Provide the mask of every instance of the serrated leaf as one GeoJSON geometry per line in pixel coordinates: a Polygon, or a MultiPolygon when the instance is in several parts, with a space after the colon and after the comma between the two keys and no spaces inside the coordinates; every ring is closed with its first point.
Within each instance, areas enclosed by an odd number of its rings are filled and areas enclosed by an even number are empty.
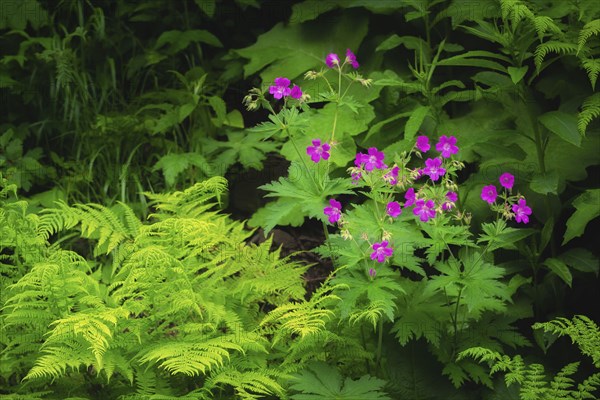
{"type": "Polygon", "coordinates": [[[527,72],[528,70],[528,66],[516,67],[509,66],[507,69],[512,81],[515,85],[519,83],[523,78],[527,72]]]}
{"type": "Polygon", "coordinates": [[[222,126],[223,122],[227,119],[226,109],[226,105],[224,101],[220,97],[216,96],[212,96],[208,98],[208,100],[210,105],[216,115],[216,120],[214,120],[216,126],[218,127],[222,126]]]}
{"type": "Polygon", "coordinates": [[[568,284],[570,288],[572,284],[572,276],[567,265],[562,261],[556,258],[548,258],[542,263],[545,265],[555,274],[561,278],[564,282],[568,284]]]}
{"type": "Polygon", "coordinates": [[[420,106],[413,110],[405,126],[404,135],[404,140],[412,141],[415,135],[421,126],[425,118],[428,114],[430,107],[428,106],[420,106]]]}
{"type": "Polygon", "coordinates": [[[154,172],[155,170],[162,169],[165,180],[168,185],[171,186],[175,184],[177,176],[191,166],[199,167],[206,175],[210,175],[210,167],[207,161],[201,154],[195,153],[182,153],[180,154],[168,154],[160,158],[158,162],[153,167],[154,172]]]}
{"type": "Polygon", "coordinates": [[[240,111],[238,110],[233,110],[227,114],[225,119],[223,122],[223,124],[231,127],[244,129],[243,128],[245,127],[243,117],[240,111]]]}
{"type": "Polygon", "coordinates": [[[265,236],[277,225],[301,226],[304,221],[304,217],[302,214],[301,206],[295,201],[291,199],[281,198],[275,201],[270,203],[256,211],[248,222],[249,227],[263,227],[265,236]]]}
{"type": "Polygon", "coordinates": [[[588,250],[581,248],[573,248],[558,256],[558,258],[571,268],[582,272],[593,273],[598,276],[600,269],[600,260],[596,257],[588,250]]]}
{"type": "Polygon", "coordinates": [[[577,128],[577,118],[575,115],[559,111],[550,111],[538,117],[539,120],[547,129],[555,134],[565,141],[574,145],[580,148],[582,138],[577,128]]]}
{"type": "Polygon", "coordinates": [[[198,6],[206,15],[210,17],[214,17],[216,7],[215,2],[215,0],[195,0],[195,2],[198,6]]]}
{"type": "Polygon", "coordinates": [[[285,76],[293,80],[308,70],[321,68],[324,64],[324,57],[334,49],[345,50],[345,48],[357,49],[365,36],[367,32],[368,19],[366,15],[345,13],[338,18],[334,18],[325,24],[311,26],[311,35],[306,35],[307,27],[302,24],[289,24],[279,23],[265,33],[259,36],[255,43],[245,48],[234,50],[240,56],[249,60],[244,67],[244,73],[246,77],[259,72],[263,82],[272,82],[276,77],[285,76]],[[344,44],[342,48],[338,39],[344,37],[344,44]]]}
{"type": "Polygon", "coordinates": [[[600,216],[600,189],[595,189],[591,190],[588,190],[579,196],[572,202],[576,210],[569,218],[566,223],[567,227],[562,244],[564,245],[574,238],[582,235],[588,222],[600,216]]]}
{"type": "Polygon", "coordinates": [[[530,183],[530,187],[534,192],[542,194],[557,194],[559,182],[559,177],[557,171],[551,171],[543,174],[535,174],[532,179],[530,183]]]}

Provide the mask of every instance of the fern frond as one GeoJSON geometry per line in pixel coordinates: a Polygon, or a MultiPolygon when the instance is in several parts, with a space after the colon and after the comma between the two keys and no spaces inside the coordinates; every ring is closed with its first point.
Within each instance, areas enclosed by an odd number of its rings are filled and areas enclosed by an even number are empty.
{"type": "Polygon", "coordinates": [[[160,343],[142,350],[140,361],[144,363],[148,362],[157,364],[172,374],[182,374],[190,376],[203,375],[217,367],[222,367],[226,361],[230,359],[230,351],[244,352],[244,348],[240,344],[239,338],[230,335],[206,339],[208,338],[200,336],[191,336],[185,339],[170,343],[160,343]]]}
{"type": "MultiPolygon", "coordinates": [[[[214,206],[210,201],[216,199],[220,204],[220,197],[227,189],[227,179],[217,176],[198,183],[182,192],[176,192],[168,194],[160,194],[144,193],[148,198],[152,200],[158,210],[171,215],[185,216],[194,218],[198,217],[214,206]]],[[[152,216],[159,218],[159,214],[152,214],[152,216]]]]}
{"type": "Polygon", "coordinates": [[[285,389],[276,380],[289,379],[289,375],[280,372],[278,369],[263,368],[251,371],[241,371],[236,368],[230,367],[216,369],[207,380],[204,385],[205,390],[210,390],[226,385],[233,387],[237,395],[242,399],[258,399],[264,396],[276,396],[279,398],[285,398],[285,389]]]}
{"type": "Polygon", "coordinates": [[[600,93],[596,93],[591,96],[585,99],[582,106],[582,111],[578,115],[578,128],[581,134],[585,134],[587,127],[593,119],[600,117],[600,93]]]}
{"type": "Polygon", "coordinates": [[[539,71],[543,62],[545,58],[549,53],[565,54],[573,54],[573,55],[577,53],[577,45],[570,43],[552,40],[547,42],[539,44],[536,49],[534,53],[534,59],[537,70],[539,71]]]}
{"type": "Polygon", "coordinates": [[[598,35],[600,32],[600,19],[596,19],[587,23],[586,23],[582,29],[579,33],[577,50],[576,54],[578,55],[580,51],[584,48],[589,38],[594,35],[598,35]]]}
{"type": "Polygon", "coordinates": [[[586,58],[581,61],[583,66],[586,71],[591,84],[593,90],[595,90],[595,86],[598,76],[600,73],[600,59],[596,59],[586,58]]]}
{"type": "Polygon", "coordinates": [[[535,16],[532,21],[540,41],[542,40],[546,32],[551,31],[549,32],[560,34],[561,30],[556,24],[553,19],[547,16],[535,16]]]}
{"type": "Polygon", "coordinates": [[[566,335],[570,337],[573,343],[578,345],[582,353],[591,357],[595,366],[600,368],[600,329],[594,321],[583,315],[576,315],[570,320],[563,317],[557,318],[551,321],[542,323],[537,323],[533,325],[533,329],[542,329],[546,332],[550,332],[562,336],[566,335]]]}
{"type": "Polygon", "coordinates": [[[521,20],[526,19],[533,20],[535,17],[532,11],[528,8],[526,4],[519,0],[500,0],[500,6],[503,20],[510,20],[514,28],[519,24],[521,20]]]}

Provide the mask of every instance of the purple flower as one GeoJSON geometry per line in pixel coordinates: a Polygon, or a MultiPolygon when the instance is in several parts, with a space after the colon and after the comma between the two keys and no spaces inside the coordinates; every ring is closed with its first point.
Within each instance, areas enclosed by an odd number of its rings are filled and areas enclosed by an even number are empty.
{"type": "Polygon", "coordinates": [[[388,241],[383,241],[379,243],[377,242],[372,245],[373,252],[371,253],[370,257],[372,260],[376,260],[381,263],[385,262],[386,258],[391,257],[393,253],[393,249],[388,246],[388,241]]]}
{"type": "Polygon", "coordinates": [[[369,156],[362,153],[357,153],[355,157],[355,161],[354,162],[355,166],[360,168],[364,162],[364,158],[369,156]]]}
{"type": "Polygon", "coordinates": [[[416,198],[414,188],[409,188],[405,194],[405,202],[404,207],[408,207],[414,204],[415,204],[416,198]]]}
{"type": "Polygon", "coordinates": [[[429,138],[426,136],[418,136],[416,142],[416,147],[422,152],[426,152],[430,149],[429,138]]]}
{"type": "Polygon", "coordinates": [[[375,168],[377,169],[381,169],[385,168],[385,164],[382,162],[385,156],[383,152],[379,151],[374,147],[370,147],[367,155],[362,156],[362,161],[365,165],[365,170],[371,171],[375,168]]]}
{"type": "Polygon", "coordinates": [[[415,178],[416,179],[420,179],[425,173],[425,169],[418,169],[418,168],[413,171],[416,171],[415,178]]]}
{"type": "Polygon", "coordinates": [[[499,178],[500,184],[505,188],[510,190],[513,186],[514,182],[514,176],[511,174],[506,172],[502,174],[499,178]]]}
{"type": "Polygon", "coordinates": [[[308,146],[306,149],[306,153],[311,156],[311,160],[316,163],[318,163],[322,157],[322,159],[327,160],[330,156],[329,152],[330,148],[330,144],[326,143],[321,144],[321,139],[316,139],[312,141],[312,146],[308,146]]]}
{"type": "Polygon", "coordinates": [[[518,204],[512,204],[512,210],[515,214],[515,219],[517,223],[521,223],[527,224],[529,221],[529,216],[532,212],[531,208],[526,205],[526,199],[522,198],[518,200],[518,204]]]}
{"type": "Polygon", "coordinates": [[[329,53],[331,54],[328,54],[325,61],[328,67],[330,68],[334,68],[334,66],[338,66],[340,63],[339,57],[338,55],[334,53],[329,53]]]}
{"type": "Polygon", "coordinates": [[[355,54],[349,49],[347,49],[346,52],[346,62],[350,63],[354,69],[357,69],[359,67],[359,63],[357,62],[355,54]]]}
{"type": "Polygon", "coordinates": [[[371,278],[374,278],[375,277],[377,272],[376,271],[374,268],[370,268],[369,270],[369,274],[371,278]]]}
{"type": "Polygon", "coordinates": [[[428,159],[425,161],[426,167],[423,172],[430,177],[433,181],[437,181],[440,177],[444,175],[446,171],[445,169],[441,167],[443,161],[439,158],[435,158],[433,159],[428,159]]]}
{"type": "Polygon", "coordinates": [[[424,199],[418,199],[415,203],[415,207],[413,210],[414,215],[418,215],[421,221],[426,222],[430,219],[435,217],[436,212],[435,209],[435,204],[433,200],[429,200],[425,201],[424,199]]]}
{"type": "Polygon", "coordinates": [[[341,203],[337,201],[334,199],[330,199],[329,202],[330,206],[324,208],[324,214],[328,216],[328,221],[333,224],[337,222],[340,218],[341,214],[341,203]]]}
{"type": "Polygon", "coordinates": [[[386,212],[389,216],[395,218],[400,215],[402,211],[399,203],[395,201],[387,203],[386,212]]]}
{"type": "Polygon", "coordinates": [[[291,97],[295,99],[300,99],[302,96],[302,90],[296,85],[295,85],[291,88],[290,95],[291,97]]]}
{"type": "Polygon", "coordinates": [[[458,152],[458,148],[456,145],[457,138],[453,136],[448,137],[442,134],[439,141],[436,145],[436,150],[441,153],[442,157],[449,158],[451,154],[455,154],[458,152]]]}
{"type": "Polygon", "coordinates": [[[399,171],[399,167],[395,165],[388,173],[383,176],[383,179],[388,182],[392,185],[396,185],[398,183],[398,179],[397,179],[399,171]]]}
{"type": "Polygon", "coordinates": [[[484,186],[482,189],[481,196],[482,200],[483,200],[491,204],[495,202],[497,197],[497,191],[495,186],[493,185],[487,185],[489,186],[484,186]]]}
{"type": "Polygon", "coordinates": [[[362,173],[361,172],[351,173],[352,182],[353,184],[357,184],[360,179],[361,179],[362,175],[362,173]]]}
{"type": "Polygon", "coordinates": [[[290,95],[291,91],[289,87],[290,83],[289,79],[283,77],[279,77],[274,80],[275,85],[269,86],[269,93],[273,95],[275,99],[280,99],[290,95]]]}
{"type": "Polygon", "coordinates": [[[454,192],[450,191],[445,196],[447,201],[442,204],[442,210],[447,211],[451,209],[455,206],[455,203],[458,199],[458,195],[454,192]]]}

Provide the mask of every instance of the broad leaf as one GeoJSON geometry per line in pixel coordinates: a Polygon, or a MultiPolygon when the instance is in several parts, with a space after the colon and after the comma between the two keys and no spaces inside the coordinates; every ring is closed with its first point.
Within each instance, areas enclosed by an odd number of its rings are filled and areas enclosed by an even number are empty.
{"type": "Polygon", "coordinates": [[[557,135],[565,141],[579,147],[582,139],[577,127],[577,118],[575,115],[559,111],[550,111],[538,117],[539,121],[550,131],[557,135]]]}
{"type": "Polygon", "coordinates": [[[582,235],[588,222],[600,216],[600,189],[591,189],[593,190],[588,190],[579,196],[572,202],[576,210],[567,221],[567,229],[564,235],[563,245],[567,243],[574,238],[582,235]]]}

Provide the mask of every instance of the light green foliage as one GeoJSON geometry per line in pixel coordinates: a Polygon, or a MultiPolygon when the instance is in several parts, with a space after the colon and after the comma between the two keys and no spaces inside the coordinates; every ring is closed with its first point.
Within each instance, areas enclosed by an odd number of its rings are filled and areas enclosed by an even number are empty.
{"type": "MultiPolygon", "coordinates": [[[[574,362],[566,365],[555,375],[549,377],[543,365],[535,363],[526,363],[520,354],[513,357],[482,347],[472,347],[460,353],[459,359],[472,358],[489,365],[490,369],[490,376],[499,372],[504,373],[504,380],[507,386],[516,385],[519,389],[519,398],[524,400],[583,399],[592,399],[597,397],[600,386],[600,372],[594,372],[578,384],[573,376],[579,371],[580,362],[574,362]]],[[[600,365],[598,361],[599,353],[599,346],[598,339],[600,335],[597,324],[584,316],[577,316],[572,319],[560,318],[544,323],[537,323],[532,327],[544,329],[544,331],[570,336],[584,354],[592,357],[596,368],[600,365]]]]}
{"type": "MultiPolygon", "coordinates": [[[[226,181],[222,178],[213,178],[181,192],[151,196],[155,211],[149,223],[141,223],[127,205],[119,204],[114,210],[95,204],[69,206],[64,203],[40,216],[25,213],[26,202],[21,202],[22,212],[13,216],[12,205],[4,205],[2,215],[9,229],[28,229],[30,246],[35,242],[45,254],[44,258],[30,254],[21,261],[28,265],[28,272],[14,276],[3,312],[4,359],[9,366],[19,364],[27,368],[25,381],[39,383],[68,379],[83,367],[94,369],[93,377],[100,385],[125,379],[130,385],[142,378],[141,367],[165,375],[164,390],[154,385],[151,394],[175,395],[180,389],[170,388],[169,377],[199,376],[206,380],[205,394],[217,390],[232,390],[241,398],[254,398],[259,394],[283,394],[283,373],[268,368],[265,357],[270,340],[258,323],[266,314],[260,310],[260,304],[268,303],[285,308],[305,295],[300,275],[307,269],[270,251],[271,240],[259,246],[245,245],[244,240],[248,235],[240,224],[213,210],[215,198],[225,190],[226,181]],[[81,237],[94,240],[96,260],[88,261],[73,251],[45,244],[52,235],[79,228],[81,237]]],[[[302,323],[298,313],[292,320],[298,330],[309,329],[311,322],[302,323]]],[[[3,248],[23,248],[24,243],[4,240],[3,248]]],[[[10,376],[9,370],[3,369],[3,376],[10,376]]],[[[16,260],[10,258],[7,268],[16,260]]]]}
{"type": "Polygon", "coordinates": [[[537,323],[533,325],[533,329],[542,329],[546,332],[554,333],[560,336],[569,336],[573,343],[577,345],[582,353],[592,358],[594,365],[600,369],[600,330],[595,322],[583,315],[578,315],[571,319],[563,318],[558,318],[548,322],[542,323],[537,323]]]}

